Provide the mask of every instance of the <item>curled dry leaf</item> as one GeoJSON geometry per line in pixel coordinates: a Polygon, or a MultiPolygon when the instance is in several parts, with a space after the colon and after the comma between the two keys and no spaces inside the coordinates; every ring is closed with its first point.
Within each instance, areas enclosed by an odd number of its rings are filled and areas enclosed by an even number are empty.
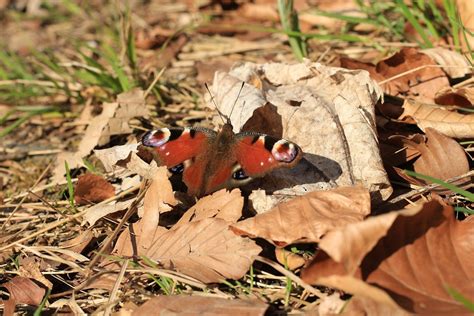
{"type": "Polygon", "coordinates": [[[438,65],[442,66],[444,71],[452,78],[460,78],[472,73],[472,71],[468,60],[466,57],[455,51],[440,47],[425,49],[421,51],[423,53],[431,57],[438,65]]]}
{"type": "Polygon", "coordinates": [[[232,300],[215,297],[194,296],[180,295],[173,296],[155,296],[132,312],[132,316],[147,315],[152,315],[158,312],[163,315],[169,314],[178,315],[244,315],[242,316],[264,315],[269,305],[259,300],[253,299],[244,299],[232,300]]]}
{"type": "Polygon", "coordinates": [[[341,59],[342,66],[352,69],[364,69],[370,72],[372,78],[378,82],[382,82],[381,86],[385,93],[395,96],[412,96],[423,102],[433,102],[434,98],[436,92],[450,85],[445,73],[438,67],[433,59],[427,55],[413,48],[404,48],[390,57],[381,61],[376,65],[371,65],[353,60],[345,59],[341,59]]]}
{"type": "Polygon", "coordinates": [[[86,212],[83,217],[82,225],[85,225],[87,223],[91,226],[95,224],[98,220],[110,214],[121,211],[125,210],[133,203],[134,199],[130,199],[122,202],[112,201],[107,204],[98,204],[88,208],[86,212]]]}
{"type": "Polygon", "coordinates": [[[264,238],[279,246],[283,246],[294,243],[301,242],[319,242],[321,236],[338,227],[351,223],[360,221],[370,213],[370,198],[368,190],[362,187],[342,187],[328,191],[312,192],[300,197],[295,198],[288,202],[282,203],[267,212],[231,225],[231,229],[237,234],[250,236],[264,238]]]}
{"type": "Polygon", "coordinates": [[[275,256],[278,262],[290,270],[295,270],[298,268],[302,267],[306,262],[306,260],[301,256],[297,254],[280,247],[276,247],[275,250],[275,256]]]}
{"type": "Polygon", "coordinates": [[[87,173],[79,177],[74,189],[74,198],[76,203],[80,205],[88,204],[93,203],[97,203],[105,200],[115,195],[115,190],[112,184],[111,184],[105,179],[101,176],[95,174],[87,173]]]}
{"type": "Polygon", "coordinates": [[[54,174],[53,181],[58,182],[63,179],[65,172],[64,161],[67,161],[71,169],[84,166],[82,158],[89,154],[97,145],[104,145],[109,141],[111,136],[115,135],[132,133],[132,129],[127,122],[134,117],[141,117],[149,115],[146,106],[144,96],[144,91],[136,89],[131,91],[120,94],[117,98],[117,102],[111,103],[104,103],[102,113],[91,120],[80,143],[77,151],[72,153],[70,152],[63,153],[58,157],[58,161],[56,167],[53,172],[54,174]]]}
{"type": "Polygon", "coordinates": [[[474,83],[466,86],[455,88],[450,87],[446,89],[440,91],[436,94],[435,103],[442,105],[452,105],[462,107],[470,108],[474,107],[474,83]]]}
{"type": "Polygon", "coordinates": [[[262,90],[249,84],[245,84],[230,118],[236,133],[243,127],[252,126],[255,132],[271,132],[277,137],[281,137],[295,142],[302,147],[305,154],[304,158],[293,170],[277,170],[266,177],[260,186],[277,196],[281,193],[287,195],[302,194],[311,191],[350,185],[360,182],[372,191],[377,192],[382,199],[388,198],[392,191],[380,158],[374,122],[374,104],[381,95],[379,87],[371,80],[366,72],[339,69],[308,62],[291,65],[279,63],[258,64],[246,63],[235,68],[229,73],[216,72],[212,88],[212,92],[223,113],[230,114],[235,100],[241,87],[242,81],[248,82],[257,76],[262,82],[262,90]],[[259,115],[259,108],[264,108],[265,115],[259,115]],[[265,130],[255,129],[259,126],[266,126],[265,130]],[[249,119],[253,122],[244,126],[249,119]],[[271,116],[267,111],[274,112],[271,116]]]}
{"type": "MultiPolygon", "coordinates": [[[[414,170],[419,173],[437,178],[442,180],[446,180],[458,176],[465,174],[469,171],[469,164],[463,148],[454,140],[442,134],[431,128],[426,128],[426,138],[414,137],[409,138],[401,137],[402,142],[407,146],[419,152],[420,156],[414,163],[414,170]]],[[[403,178],[410,180],[414,183],[426,184],[426,181],[419,179],[415,180],[405,174],[403,178]]]]}
{"type": "Polygon", "coordinates": [[[448,136],[458,138],[467,138],[474,137],[474,114],[464,114],[454,111],[450,111],[444,106],[438,106],[431,104],[422,103],[412,100],[406,99],[403,105],[403,112],[399,118],[401,120],[407,121],[412,120],[424,131],[428,128],[433,128],[443,133],[448,136]]]}
{"type": "Polygon", "coordinates": [[[181,217],[174,227],[188,222],[195,221],[207,218],[220,218],[230,222],[235,223],[242,215],[242,209],[244,204],[244,200],[239,189],[233,189],[231,192],[224,189],[202,198],[181,217]]]}
{"type": "Polygon", "coordinates": [[[14,314],[15,306],[18,304],[25,304],[32,305],[36,306],[40,304],[45,293],[45,289],[39,286],[29,278],[18,276],[16,276],[8,282],[0,285],[0,287],[6,288],[10,294],[10,298],[6,301],[4,301],[4,316],[13,316],[14,314]]]}
{"type": "Polygon", "coordinates": [[[420,206],[369,218],[359,223],[354,223],[328,233],[319,244],[320,249],[313,261],[302,273],[302,279],[311,284],[320,284],[341,289],[352,294],[363,296],[382,304],[387,304],[393,307],[399,306],[411,313],[430,314],[467,314],[465,307],[448,294],[447,287],[455,289],[472,301],[474,297],[474,263],[471,258],[474,248],[474,218],[470,217],[461,222],[455,219],[453,208],[441,202],[434,200],[420,206]]]}

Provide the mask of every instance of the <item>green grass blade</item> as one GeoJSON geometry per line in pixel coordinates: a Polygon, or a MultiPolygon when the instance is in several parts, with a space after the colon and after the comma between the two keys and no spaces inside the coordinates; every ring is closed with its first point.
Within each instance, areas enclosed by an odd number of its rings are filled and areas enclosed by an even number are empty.
{"type": "Polygon", "coordinates": [[[417,173],[417,172],[412,171],[408,170],[404,170],[404,171],[407,175],[425,180],[435,183],[444,187],[467,198],[468,199],[472,202],[474,202],[474,194],[468,191],[462,189],[454,185],[433,177],[417,173]]]}
{"type": "Polygon", "coordinates": [[[110,46],[104,45],[103,48],[103,52],[104,52],[103,56],[109,63],[114,71],[114,72],[118,79],[122,91],[121,92],[125,91],[129,91],[131,88],[131,84],[120,62],[118,57],[115,52],[110,46]]]}
{"type": "Polygon", "coordinates": [[[399,9],[399,10],[403,15],[415,29],[417,32],[421,37],[423,41],[424,42],[419,44],[421,44],[423,48],[431,48],[434,46],[433,45],[429,39],[425,31],[411,11],[409,7],[405,4],[403,0],[396,0],[396,3],[399,9]]]}
{"type": "MultiPolygon", "coordinates": [[[[282,26],[285,31],[295,31],[299,32],[298,17],[294,9],[293,4],[293,0],[278,0],[278,9],[282,26]]],[[[300,62],[307,55],[305,50],[306,46],[303,42],[303,38],[300,36],[289,35],[289,42],[295,56],[300,62]]]]}
{"type": "Polygon", "coordinates": [[[73,183],[72,182],[72,178],[70,173],[70,169],[68,164],[66,160],[65,162],[66,178],[67,182],[67,186],[69,198],[69,202],[72,208],[75,208],[74,189],[73,183]]]}
{"type": "Polygon", "coordinates": [[[448,293],[457,301],[464,305],[470,312],[474,312],[474,302],[469,299],[459,292],[453,288],[452,288],[448,286],[445,287],[448,293]]]}
{"type": "Polygon", "coordinates": [[[48,288],[47,292],[43,298],[40,304],[36,309],[34,312],[33,316],[41,316],[42,314],[42,312],[51,292],[51,290],[52,289],[48,288]]]}

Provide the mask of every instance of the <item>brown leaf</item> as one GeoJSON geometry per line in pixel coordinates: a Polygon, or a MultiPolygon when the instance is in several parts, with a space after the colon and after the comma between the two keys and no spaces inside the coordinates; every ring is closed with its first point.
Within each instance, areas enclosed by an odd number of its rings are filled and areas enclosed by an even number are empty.
{"type": "Polygon", "coordinates": [[[313,261],[302,273],[303,280],[310,283],[336,287],[353,294],[360,295],[385,304],[402,306],[407,312],[426,314],[468,314],[462,304],[452,298],[448,293],[446,287],[454,288],[472,301],[474,297],[474,263],[471,259],[474,248],[474,221],[472,216],[461,222],[455,219],[453,207],[434,200],[417,207],[389,213],[369,218],[363,222],[350,224],[345,227],[328,233],[319,244],[321,250],[316,256],[313,261]]]}
{"type": "Polygon", "coordinates": [[[0,285],[2,287],[6,288],[10,294],[10,299],[4,302],[4,316],[10,316],[14,314],[14,309],[17,304],[25,304],[32,305],[36,306],[40,304],[45,293],[45,289],[40,287],[29,278],[18,276],[16,276],[8,282],[0,285]]]}
{"type": "Polygon", "coordinates": [[[242,215],[242,209],[244,204],[244,200],[239,189],[233,189],[231,192],[224,189],[202,198],[181,217],[174,227],[184,224],[188,222],[195,221],[207,218],[220,218],[226,220],[224,221],[235,223],[242,215]]]}
{"type": "Polygon", "coordinates": [[[318,242],[322,235],[337,227],[360,221],[370,213],[370,197],[367,189],[360,187],[343,187],[328,191],[312,192],[285,203],[280,204],[267,212],[237,223],[231,226],[231,229],[238,234],[264,238],[279,246],[283,246],[298,242],[318,242]]]}
{"type": "Polygon", "coordinates": [[[115,190],[113,186],[105,179],[101,176],[91,173],[87,173],[78,177],[78,181],[74,189],[74,199],[77,204],[81,205],[100,202],[114,196],[115,194],[115,190]]]}
{"type": "Polygon", "coordinates": [[[276,247],[275,250],[275,256],[278,262],[290,270],[295,270],[298,268],[303,266],[306,262],[306,260],[301,256],[297,254],[280,247],[276,247]]]}
{"type": "MultiPolygon", "coordinates": [[[[459,29],[459,36],[461,40],[462,50],[468,52],[473,50],[474,44],[474,36],[471,35],[474,30],[474,6],[472,5],[472,1],[468,0],[456,0],[457,10],[459,14],[463,27],[459,29]]],[[[472,57],[471,60],[472,63],[472,57]]]]}
{"type": "Polygon", "coordinates": [[[454,111],[450,111],[444,106],[438,106],[431,104],[417,102],[413,100],[406,100],[403,105],[403,112],[399,119],[406,121],[412,119],[423,131],[431,127],[448,136],[458,138],[467,138],[474,137],[474,114],[465,114],[454,111]]]}
{"type": "Polygon", "coordinates": [[[458,52],[441,47],[437,47],[435,48],[425,49],[420,52],[426,54],[432,58],[437,64],[442,66],[444,71],[452,78],[460,78],[472,73],[470,65],[467,58],[459,53],[458,52]]]}
{"type": "Polygon", "coordinates": [[[378,82],[387,81],[380,85],[386,93],[395,96],[412,96],[423,102],[433,102],[436,92],[450,85],[445,73],[440,69],[436,67],[429,67],[437,64],[428,55],[424,54],[413,48],[404,48],[390,57],[379,62],[375,67],[370,65],[354,61],[341,60],[342,65],[351,69],[363,69],[368,70],[374,80],[378,82]]]}
{"type": "Polygon", "coordinates": [[[474,83],[469,85],[457,88],[452,88],[450,87],[446,89],[440,91],[436,94],[435,103],[442,105],[453,105],[463,107],[470,108],[474,107],[474,83]]]}
{"type": "Polygon", "coordinates": [[[228,221],[216,218],[209,218],[204,220],[190,222],[168,231],[157,238],[153,243],[146,256],[163,264],[165,268],[173,268],[185,274],[207,283],[220,282],[227,278],[238,279],[245,275],[253,261],[253,257],[262,250],[254,241],[237,236],[228,229],[228,221]]]}
{"type": "MultiPolygon", "coordinates": [[[[419,173],[437,178],[442,180],[446,180],[469,172],[469,164],[463,148],[454,140],[442,134],[431,128],[426,128],[426,138],[423,142],[420,138],[401,138],[405,145],[410,147],[416,150],[420,153],[420,157],[414,162],[414,170],[419,173]]],[[[428,182],[418,179],[416,180],[426,184],[428,182]]]]}
{"type": "Polygon", "coordinates": [[[151,315],[156,314],[165,315],[169,314],[178,315],[244,315],[242,316],[264,315],[269,305],[259,300],[253,299],[238,299],[230,300],[222,298],[212,297],[192,296],[180,295],[174,296],[155,296],[135,310],[132,315],[136,316],[141,315],[151,315]]]}

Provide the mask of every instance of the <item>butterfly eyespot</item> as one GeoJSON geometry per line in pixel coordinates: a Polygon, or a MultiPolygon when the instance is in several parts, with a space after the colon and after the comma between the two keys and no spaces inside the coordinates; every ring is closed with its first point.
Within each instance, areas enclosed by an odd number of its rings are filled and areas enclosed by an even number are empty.
{"type": "Polygon", "coordinates": [[[174,174],[181,174],[183,173],[185,168],[184,163],[182,163],[173,167],[169,168],[169,171],[174,174]]]}
{"type": "Polygon", "coordinates": [[[151,131],[145,134],[142,138],[142,143],[144,146],[153,147],[157,147],[161,146],[170,140],[170,136],[172,136],[170,130],[167,128],[162,128],[162,129],[151,131]]]}
{"type": "Polygon", "coordinates": [[[282,139],[282,140],[277,141],[273,146],[273,147],[271,151],[276,160],[282,162],[291,163],[298,155],[298,149],[294,144],[282,139]]]}
{"type": "Polygon", "coordinates": [[[249,178],[249,176],[247,176],[242,168],[239,168],[232,174],[232,178],[236,180],[244,180],[249,178]]]}

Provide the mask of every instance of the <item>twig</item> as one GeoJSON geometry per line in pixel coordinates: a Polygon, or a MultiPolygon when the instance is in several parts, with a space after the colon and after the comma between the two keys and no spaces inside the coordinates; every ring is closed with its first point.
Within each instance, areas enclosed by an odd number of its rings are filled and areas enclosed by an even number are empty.
{"type": "MultiPolygon", "coordinates": [[[[393,204],[412,197],[423,193],[439,187],[442,187],[442,185],[434,183],[433,184],[429,184],[414,190],[398,196],[388,201],[387,203],[393,204]]],[[[472,170],[464,174],[454,177],[447,180],[444,182],[450,183],[454,182],[463,178],[473,176],[474,174],[474,170],[472,170]]]]}
{"type": "Polygon", "coordinates": [[[110,295],[108,303],[103,315],[105,316],[109,316],[111,313],[112,309],[115,305],[118,302],[115,302],[118,292],[120,285],[124,277],[124,275],[128,266],[129,260],[130,259],[126,259],[123,263],[120,271],[118,275],[115,283],[110,295]]]}
{"type": "Polygon", "coordinates": [[[264,257],[260,256],[256,256],[255,259],[256,260],[266,264],[270,266],[285,276],[289,278],[298,285],[300,286],[309,292],[319,297],[323,297],[327,296],[326,294],[318,290],[305,282],[300,278],[290,271],[287,270],[281,266],[274,262],[264,257]]]}

